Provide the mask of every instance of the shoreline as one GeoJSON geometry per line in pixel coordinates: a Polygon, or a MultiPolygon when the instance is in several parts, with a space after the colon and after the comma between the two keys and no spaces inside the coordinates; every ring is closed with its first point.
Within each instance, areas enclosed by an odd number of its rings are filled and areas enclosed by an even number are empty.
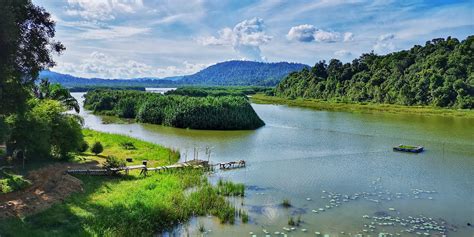
{"type": "Polygon", "coordinates": [[[376,104],[368,103],[360,104],[354,103],[332,102],[315,99],[304,99],[300,98],[292,100],[280,97],[273,96],[269,96],[262,94],[256,94],[250,97],[251,103],[262,104],[270,104],[287,105],[293,107],[298,107],[309,108],[319,110],[349,112],[372,113],[381,113],[404,114],[414,114],[428,116],[460,117],[465,118],[474,119],[474,111],[468,110],[461,110],[440,108],[425,106],[408,106],[388,104],[376,104]]]}

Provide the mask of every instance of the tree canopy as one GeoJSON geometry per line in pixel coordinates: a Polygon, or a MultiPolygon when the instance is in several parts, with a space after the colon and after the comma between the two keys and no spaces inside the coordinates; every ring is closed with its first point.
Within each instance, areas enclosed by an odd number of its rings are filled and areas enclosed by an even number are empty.
{"type": "Polygon", "coordinates": [[[25,105],[28,98],[31,97],[31,90],[40,71],[56,65],[52,58],[52,53],[59,53],[65,49],[61,43],[53,40],[55,33],[55,24],[50,14],[40,7],[33,5],[30,0],[3,0],[0,6],[0,115],[13,113],[20,109],[25,105]]]}
{"type": "Polygon", "coordinates": [[[334,58],[328,63],[320,61],[312,68],[292,73],[276,86],[275,92],[277,96],[293,98],[299,97],[352,102],[367,102],[409,105],[426,105],[442,107],[462,108],[473,109],[474,103],[474,36],[470,36],[461,42],[457,39],[449,37],[447,39],[439,38],[426,42],[425,46],[416,45],[409,50],[405,50],[381,56],[371,53],[365,54],[349,63],[344,63],[334,58]]]}
{"type": "Polygon", "coordinates": [[[158,124],[182,128],[221,130],[255,129],[264,125],[264,123],[255,112],[246,97],[242,96],[195,96],[165,95],[136,91],[114,90],[96,90],[88,92],[85,96],[84,107],[93,111],[109,115],[113,115],[126,118],[136,118],[139,122],[158,124]]]}

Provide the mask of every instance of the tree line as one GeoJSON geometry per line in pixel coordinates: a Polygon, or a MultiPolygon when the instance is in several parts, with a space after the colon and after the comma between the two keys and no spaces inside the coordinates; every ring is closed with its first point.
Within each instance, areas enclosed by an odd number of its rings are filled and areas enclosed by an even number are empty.
{"type": "Polygon", "coordinates": [[[85,96],[84,108],[103,114],[112,115],[124,118],[133,118],[140,122],[156,124],[181,128],[203,129],[216,130],[236,130],[255,129],[264,125],[264,123],[255,112],[246,98],[241,96],[198,96],[164,95],[159,94],[135,91],[117,90],[96,90],[88,92],[85,96]]]}
{"type": "Polygon", "coordinates": [[[474,108],[474,36],[470,36],[461,42],[455,38],[448,37],[447,39],[439,38],[428,41],[424,46],[416,45],[410,49],[392,53],[383,56],[374,54],[373,52],[365,54],[349,63],[343,63],[336,59],[330,60],[328,64],[324,61],[317,62],[314,67],[289,74],[286,78],[277,85],[275,92],[276,96],[292,98],[313,98],[325,100],[345,102],[366,102],[408,105],[424,105],[444,107],[470,109],[474,108]]]}

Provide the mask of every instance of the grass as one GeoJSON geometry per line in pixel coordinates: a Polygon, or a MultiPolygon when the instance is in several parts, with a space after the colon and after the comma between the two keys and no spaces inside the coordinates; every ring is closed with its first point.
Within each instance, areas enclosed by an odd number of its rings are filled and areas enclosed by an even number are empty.
{"type": "Polygon", "coordinates": [[[4,171],[0,171],[0,194],[3,193],[7,193],[22,189],[26,187],[32,183],[26,179],[21,175],[11,173],[4,171]]]}
{"type": "Polygon", "coordinates": [[[228,181],[225,181],[221,179],[220,178],[218,182],[216,188],[218,193],[224,196],[238,196],[243,197],[245,194],[245,188],[244,184],[236,184],[232,182],[228,181]]]}
{"type": "Polygon", "coordinates": [[[141,164],[141,161],[147,160],[149,166],[158,166],[171,164],[177,162],[179,159],[179,151],[166,148],[160,145],[142,141],[134,138],[122,135],[99,132],[93,130],[85,129],[83,131],[85,141],[89,144],[90,148],[94,142],[98,141],[104,146],[104,151],[96,157],[90,150],[76,157],[80,160],[87,159],[98,160],[102,161],[104,157],[113,156],[123,160],[127,158],[133,158],[133,162],[126,165],[137,164],[141,164]],[[133,144],[133,149],[124,148],[123,144],[133,144]]]}
{"type": "MultiPolygon", "coordinates": [[[[113,177],[89,176],[77,176],[83,183],[84,192],[74,194],[61,203],[56,204],[43,212],[23,218],[11,218],[0,221],[0,236],[7,236],[149,236],[171,228],[177,224],[187,221],[191,216],[202,215],[213,215],[218,217],[222,223],[234,223],[236,216],[236,209],[218,192],[219,188],[210,184],[202,170],[186,169],[167,173],[151,173],[146,177],[140,176],[138,172],[130,172],[129,176],[113,177]]],[[[157,164],[168,164],[168,154],[173,154],[171,162],[179,160],[177,153],[159,145],[142,141],[125,136],[103,133],[90,130],[84,130],[85,139],[89,142],[99,140],[104,146],[104,152],[98,156],[89,153],[83,154],[75,160],[86,158],[103,162],[105,156],[111,155],[124,158],[128,156],[132,157],[136,160],[142,160],[146,159],[157,164]],[[128,150],[119,145],[124,142],[133,142],[136,149],[128,150]]]]}
{"type": "Polygon", "coordinates": [[[252,103],[265,104],[283,104],[291,106],[305,107],[319,110],[342,111],[372,113],[378,113],[382,112],[386,113],[407,114],[437,115],[442,116],[454,116],[459,117],[474,118],[474,111],[470,110],[452,109],[441,108],[425,106],[407,106],[388,104],[360,103],[355,103],[335,102],[313,99],[306,99],[300,98],[292,100],[285,98],[273,96],[269,96],[262,94],[256,94],[251,97],[252,103]]]}

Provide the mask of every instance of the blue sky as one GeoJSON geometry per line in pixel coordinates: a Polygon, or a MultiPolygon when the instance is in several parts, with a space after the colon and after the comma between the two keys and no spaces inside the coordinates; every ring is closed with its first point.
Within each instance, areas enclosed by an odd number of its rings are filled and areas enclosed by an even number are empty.
{"type": "Polygon", "coordinates": [[[474,33],[474,1],[432,1],[350,0],[345,1],[339,0],[294,1],[264,0],[259,1],[243,0],[223,1],[181,0],[32,0],[36,4],[42,6],[50,12],[57,23],[57,37],[68,49],[60,56],[55,58],[58,64],[53,70],[78,76],[112,78],[161,77],[190,74],[215,63],[235,59],[241,59],[274,62],[282,61],[299,62],[311,65],[320,60],[335,58],[348,62],[362,53],[374,50],[378,55],[409,48],[415,44],[422,44],[433,38],[452,36],[461,39],[474,33]]]}

